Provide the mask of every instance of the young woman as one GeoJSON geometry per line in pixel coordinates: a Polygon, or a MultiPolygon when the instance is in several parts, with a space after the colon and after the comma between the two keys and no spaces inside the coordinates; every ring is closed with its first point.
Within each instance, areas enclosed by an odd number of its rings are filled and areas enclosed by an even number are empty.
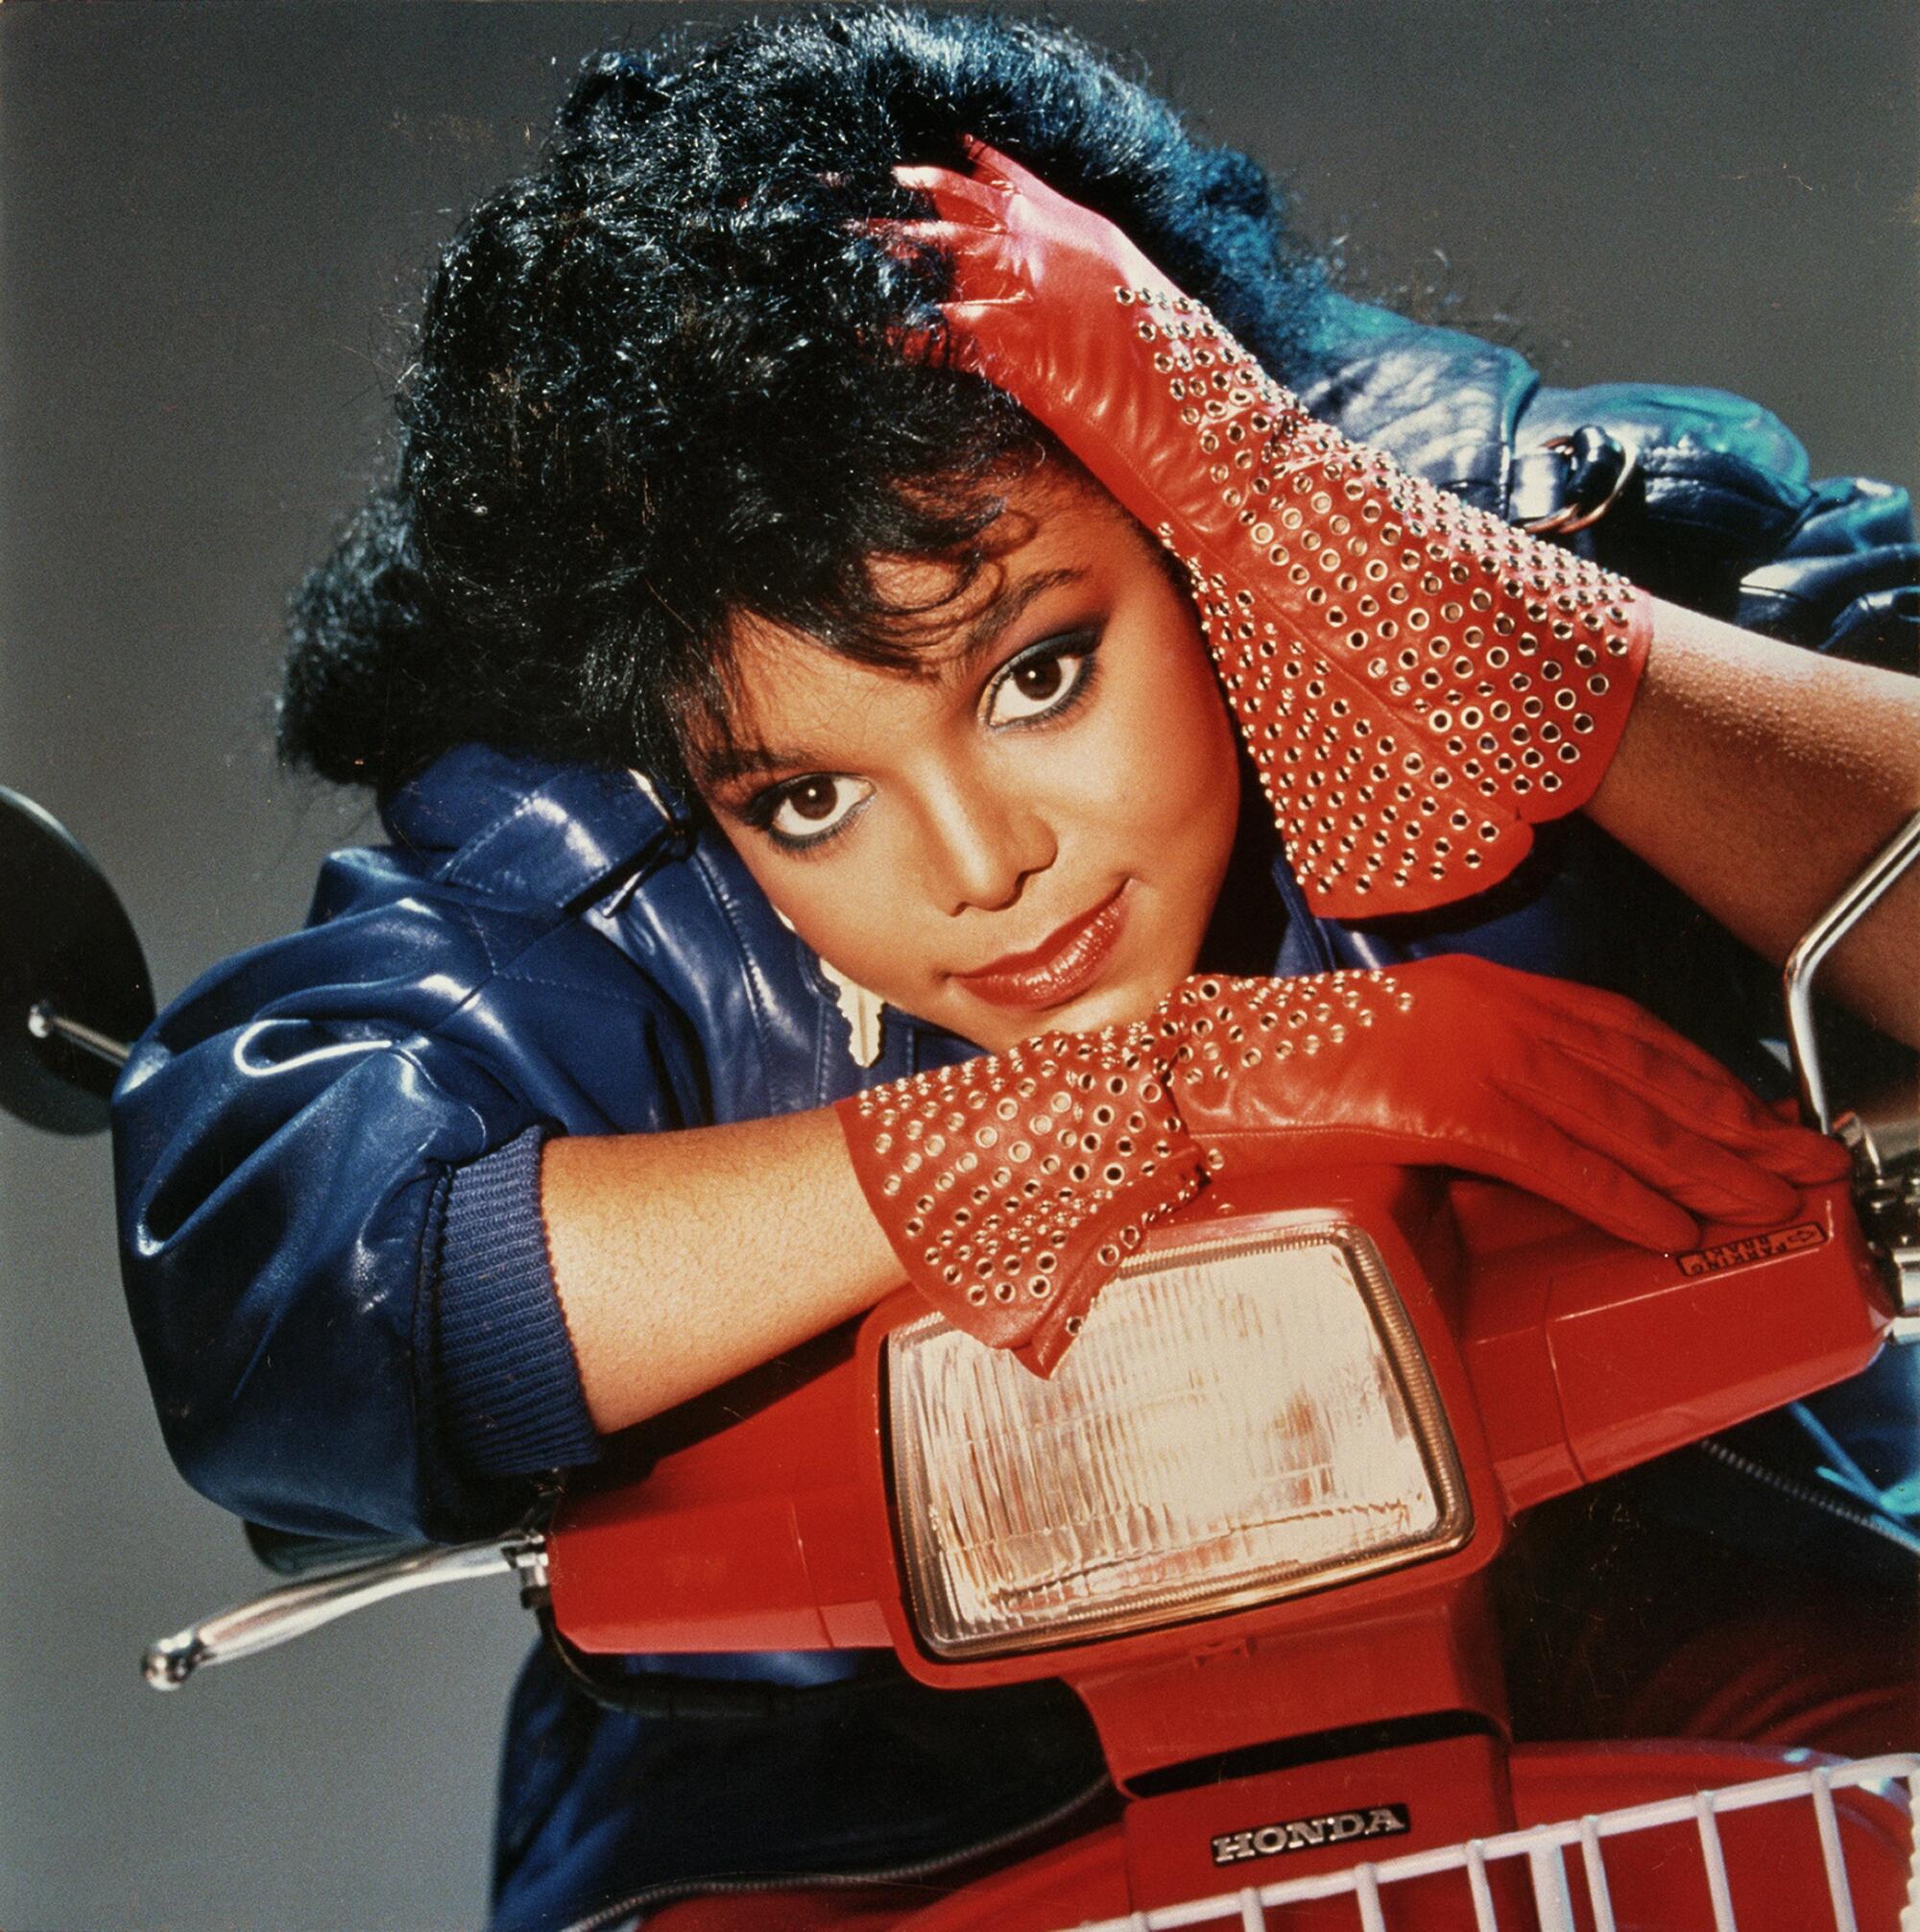
{"type": "MultiPolygon", "coordinates": [[[[1284,237],[1266,183],[1067,36],[987,18],[783,13],[668,68],[623,55],[588,66],[541,168],[474,212],[443,262],[400,398],[397,471],[300,595],[281,721],[290,758],[377,792],[390,842],[330,862],[308,929],[208,974],[143,1041],[118,1097],[117,1145],[130,1294],[171,1447],[193,1481],[234,1509],[296,1530],[478,1534],[509,1525],[604,1439],[852,1317],[907,1275],[962,1325],[1050,1370],[1127,1244],[1252,1139],[1267,1157],[1368,1149],[1500,1173],[1653,1246],[1689,1244],[1701,1221],[1767,1224],[1836,1162],[1718,1064],[1754,1071],[1764,967],[1920,793],[1912,691],[1893,673],[1912,560],[1903,503],[1867,486],[1810,487],[1771,419],[1712,393],[1543,391],[1518,357],[1342,301],[1284,237]]],[[[960,1853],[1051,1813],[1098,1777],[1084,1726],[1044,1691],[955,1701],[883,1681],[854,1720],[802,1713],[738,1744],[593,1710],[536,1662],[516,1700],[499,1837],[497,1923],[553,1925],[654,1881],[792,1869],[872,1871],[960,1853]]],[[[1911,967],[1890,905],[1844,960],[1846,997],[1883,1026],[1911,1016],[1911,967]]],[[[818,1663],[761,1658],[759,1674],[800,1680],[818,1663]]]]}

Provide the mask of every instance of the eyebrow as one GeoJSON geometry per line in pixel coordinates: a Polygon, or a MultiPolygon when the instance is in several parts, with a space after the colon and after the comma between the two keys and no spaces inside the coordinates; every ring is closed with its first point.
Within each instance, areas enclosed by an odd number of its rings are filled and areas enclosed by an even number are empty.
{"type": "Polygon", "coordinates": [[[1059,587],[1084,580],[1085,569],[1065,567],[1032,574],[1016,586],[999,590],[963,634],[955,657],[956,664],[969,665],[994,644],[1040,596],[1059,587]]]}
{"type": "MultiPolygon", "coordinates": [[[[1066,567],[1035,573],[996,592],[962,633],[948,663],[963,671],[976,663],[1041,596],[1058,588],[1085,580],[1085,569],[1066,567]]],[[[804,748],[780,748],[750,745],[722,747],[700,761],[703,783],[709,786],[729,785],[744,778],[780,769],[804,770],[831,764],[832,760],[816,756],[804,748]]]]}

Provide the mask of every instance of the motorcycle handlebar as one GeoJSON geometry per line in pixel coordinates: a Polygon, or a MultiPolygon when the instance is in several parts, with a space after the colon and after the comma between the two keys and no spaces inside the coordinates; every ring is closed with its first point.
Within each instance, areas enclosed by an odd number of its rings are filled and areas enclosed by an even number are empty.
{"type": "Polygon", "coordinates": [[[440,1584],[490,1574],[516,1574],[529,1589],[545,1586],[544,1539],[518,1534],[505,1538],[452,1546],[426,1546],[289,1584],[211,1616],[150,1646],[142,1657],[145,1681],[157,1690],[176,1690],[200,1669],[274,1648],[378,1601],[440,1584]]]}

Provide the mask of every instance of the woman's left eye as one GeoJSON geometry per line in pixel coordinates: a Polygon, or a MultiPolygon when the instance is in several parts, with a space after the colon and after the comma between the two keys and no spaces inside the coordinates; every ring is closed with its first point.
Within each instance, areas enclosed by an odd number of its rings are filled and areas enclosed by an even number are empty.
{"type": "Polygon", "coordinates": [[[1067,709],[1081,693],[1091,668],[1093,647],[1090,640],[1078,640],[1042,647],[1011,663],[988,691],[983,711],[983,719],[990,727],[1023,722],[1067,709]]]}

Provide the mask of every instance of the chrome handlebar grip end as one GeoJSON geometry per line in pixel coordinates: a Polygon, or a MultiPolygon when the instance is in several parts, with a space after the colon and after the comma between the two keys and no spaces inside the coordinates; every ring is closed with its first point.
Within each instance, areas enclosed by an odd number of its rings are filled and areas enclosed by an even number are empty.
{"type": "Polygon", "coordinates": [[[180,1689],[204,1658],[205,1649],[195,1629],[155,1642],[142,1654],[141,1668],[144,1680],[155,1690],[165,1692],[180,1689]]]}
{"type": "Polygon", "coordinates": [[[59,1038],[88,1052],[114,1068],[124,1067],[131,1056],[132,1046],[60,1013],[51,1001],[42,999],[30,1008],[27,1017],[27,1030],[36,1040],[59,1038]]]}

